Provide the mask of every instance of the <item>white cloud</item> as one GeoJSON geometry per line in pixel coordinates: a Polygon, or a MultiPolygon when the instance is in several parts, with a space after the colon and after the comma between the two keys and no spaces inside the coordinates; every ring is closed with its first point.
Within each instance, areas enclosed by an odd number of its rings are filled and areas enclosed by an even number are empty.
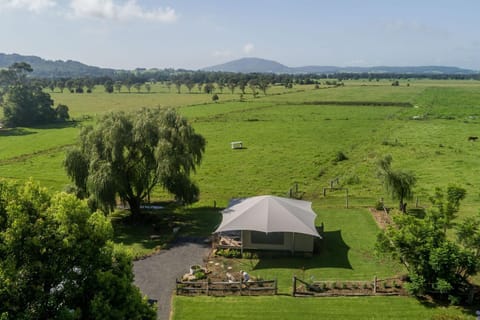
{"type": "Polygon", "coordinates": [[[250,43],[246,43],[248,44],[245,44],[243,48],[243,52],[248,55],[249,54],[253,52],[254,48],[254,44],[250,43]]]}
{"type": "Polygon", "coordinates": [[[142,19],[166,23],[175,22],[178,18],[178,16],[173,8],[169,7],[152,9],[152,10],[143,8],[138,4],[136,0],[130,0],[124,3],[120,4],[113,0],[72,0],[70,6],[73,10],[73,16],[78,17],[91,17],[103,19],[118,20],[124,21],[125,20],[142,19]]]}
{"type": "Polygon", "coordinates": [[[52,0],[0,0],[0,10],[5,8],[10,9],[26,9],[29,11],[38,13],[43,10],[49,8],[56,6],[56,2],[52,0]]]}

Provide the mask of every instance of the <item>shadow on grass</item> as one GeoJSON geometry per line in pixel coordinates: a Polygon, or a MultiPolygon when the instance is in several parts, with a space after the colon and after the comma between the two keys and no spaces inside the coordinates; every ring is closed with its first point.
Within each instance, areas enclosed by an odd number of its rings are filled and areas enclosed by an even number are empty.
{"type": "Polygon", "coordinates": [[[289,268],[300,268],[304,269],[321,268],[336,268],[353,269],[348,258],[348,252],[350,248],[344,241],[341,234],[341,230],[332,231],[324,232],[323,239],[321,243],[319,252],[314,254],[313,257],[300,258],[296,257],[271,257],[265,258],[261,257],[254,269],[289,268]]]}
{"type": "Polygon", "coordinates": [[[163,203],[161,210],[150,210],[146,211],[140,216],[132,218],[127,210],[118,211],[111,219],[114,227],[114,243],[118,244],[122,244],[127,247],[131,248],[135,257],[145,256],[152,253],[156,250],[174,245],[174,242],[177,237],[181,237],[183,242],[191,238],[193,242],[197,241],[199,237],[205,237],[211,235],[215,225],[219,224],[221,217],[218,208],[209,207],[191,208],[177,207],[170,203],[163,203]]]}
{"type": "MultiPolygon", "coordinates": [[[[446,308],[451,307],[450,302],[446,299],[441,300],[430,297],[417,297],[417,301],[418,301],[425,307],[430,309],[441,308],[446,308]]],[[[462,313],[468,316],[477,316],[476,312],[479,308],[474,301],[474,305],[464,305],[458,306],[462,313]]],[[[433,319],[458,319],[454,318],[446,317],[444,318],[440,316],[433,319]]],[[[465,318],[461,317],[460,320],[465,318]]]]}
{"type": "Polygon", "coordinates": [[[0,136],[23,136],[28,135],[35,134],[37,133],[33,131],[29,131],[22,128],[9,128],[5,129],[0,129],[0,136]]]}
{"type": "Polygon", "coordinates": [[[31,126],[31,128],[36,129],[62,129],[72,127],[77,127],[80,123],[80,121],[72,120],[68,121],[60,122],[55,122],[47,124],[37,125],[31,126]]]}

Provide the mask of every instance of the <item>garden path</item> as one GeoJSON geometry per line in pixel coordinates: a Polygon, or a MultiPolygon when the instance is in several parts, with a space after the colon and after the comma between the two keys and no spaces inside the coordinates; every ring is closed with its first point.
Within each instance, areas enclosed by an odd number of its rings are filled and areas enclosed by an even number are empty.
{"type": "Polygon", "coordinates": [[[156,254],[141,260],[135,261],[133,269],[135,277],[134,283],[139,287],[142,293],[157,301],[158,308],[157,313],[157,318],[163,320],[168,320],[170,316],[172,294],[175,288],[175,279],[180,278],[189,271],[190,266],[196,264],[204,265],[203,259],[208,256],[210,249],[210,245],[205,242],[205,238],[179,238],[169,249],[163,250],[156,254]]]}

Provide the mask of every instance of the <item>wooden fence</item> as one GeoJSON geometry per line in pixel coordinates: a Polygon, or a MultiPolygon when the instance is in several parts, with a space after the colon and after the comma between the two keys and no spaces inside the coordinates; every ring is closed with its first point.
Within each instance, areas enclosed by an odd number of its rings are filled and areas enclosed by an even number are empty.
{"type": "Polygon", "coordinates": [[[292,296],[372,296],[379,295],[383,296],[400,295],[405,295],[406,291],[403,287],[403,281],[399,278],[378,279],[376,277],[371,281],[317,281],[310,283],[303,281],[295,276],[293,277],[292,292],[292,296]]]}
{"type": "Polygon", "coordinates": [[[199,295],[216,296],[239,295],[276,295],[278,291],[277,280],[250,281],[246,282],[241,281],[239,282],[222,282],[200,281],[179,281],[177,278],[176,283],[176,295],[199,295]]]}

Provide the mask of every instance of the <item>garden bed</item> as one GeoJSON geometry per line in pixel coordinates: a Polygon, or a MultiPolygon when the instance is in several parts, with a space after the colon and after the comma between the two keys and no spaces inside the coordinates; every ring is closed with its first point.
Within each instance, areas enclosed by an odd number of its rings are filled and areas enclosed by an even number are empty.
{"type": "Polygon", "coordinates": [[[377,279],[375,278],[371,281],[317,281],[312,283],[308,283],[295,277],[293,278],[293,296],[368,296],[379,295],[383,296],[394,295],[407,295],[402,278],[399,277],[386,279],[377,279]]]}

